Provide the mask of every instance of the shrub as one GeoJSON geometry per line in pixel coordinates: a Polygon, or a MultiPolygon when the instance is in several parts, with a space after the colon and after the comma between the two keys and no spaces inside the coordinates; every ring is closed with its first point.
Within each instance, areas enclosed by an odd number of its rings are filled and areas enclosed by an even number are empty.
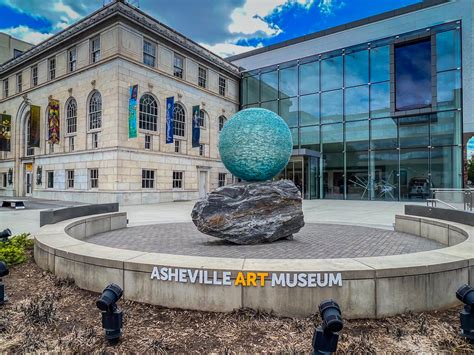
{"type": "Polygon", "coordinates": [[[0,242],[0,261],[4,261],[8,265],[12,265],[21,263],[27,260],[27,250],[31,250],[35,242],[31,239],[28,239],[29,234],[21,234],[11,238],[6,242],[0,242]]]}

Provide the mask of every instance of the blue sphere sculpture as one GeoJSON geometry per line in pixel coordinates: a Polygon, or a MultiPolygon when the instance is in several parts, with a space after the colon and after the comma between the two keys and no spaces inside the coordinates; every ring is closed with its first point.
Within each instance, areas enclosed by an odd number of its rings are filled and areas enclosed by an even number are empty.
{"type": "Polygon", "coordinates": [[[266,109],[258,108],[250,108],[238,112],[225,124],[220,134],[219,147],[220,156],[226,168],[234,175],[246,181],[264,181],[272,178],[285,168],[290,158],[293,146],[291,132],[285,121],[275,113],[266,109]]]}

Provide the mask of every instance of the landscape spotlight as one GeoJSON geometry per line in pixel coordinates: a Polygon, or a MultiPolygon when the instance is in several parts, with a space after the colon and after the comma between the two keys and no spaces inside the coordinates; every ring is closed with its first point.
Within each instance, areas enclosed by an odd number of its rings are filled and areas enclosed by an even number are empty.
{"type": "Polygon", "coordinates": [[[117,285],[112,283],[106,287],[100,297],[97,301],[96,304],[98,308],[102,313],[102,325],[105,330],[105,335],[110,344],[114,345],[117,344],[122,333],[123,317],[123,311],[117,307],[116,303],[121,297],[124,291],[117,285]]]}
{"type": "Polygon", "coordinates": [[[334,300],[330,299],[321,302],[319,306],[319,310],[322,320],[322,324],[315,329],[312,342],[313,348],[313,354],[328,354],[336,352],[339,334],[337,333],[343,329],[343,322],[339,305],[334,300]]]}
{"type": "Polygon", "coordinates": [[[466,338],[470,344],[474,344],[474,288],[466,284],[465,284],[456,291],[456,297],[466,305],[464,307],[460,314],[461,332],[461,336],[466,338]]]}
{"type": "Polygon", "coordinates": [[[6,264],[2,261],[0,261],[0,306],[1,305],[2,305],[9,300],[8,299],[5,293],[5,287],[3,283],[1,281],[2,281],[2,277],[6,276],[9,274],[9,270],[6,264]]]}
{"type": "Polygon", "coordinates": [[[0,242],[7,242],[9,237],[12,235],[12,234],[11,230],[7,228],[0,232],[0,242]]]}

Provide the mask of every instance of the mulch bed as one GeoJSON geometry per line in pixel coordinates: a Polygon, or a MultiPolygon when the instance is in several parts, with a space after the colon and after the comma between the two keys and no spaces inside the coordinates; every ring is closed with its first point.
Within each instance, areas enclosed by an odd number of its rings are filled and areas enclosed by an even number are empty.
{"type": "MultiPolygon", "coordinates": [[[[185,353],[233,353],[278,352],[283,353],[312,352],[311,343],[314,326],[320,322],[318,315],[302,319],[281,318],[264,312],[242,309],[227,314],[170,309],[123,300],[119,302],[124,311],[124,332],[121,342],[115,346],[109,346],[104,337],[100,315],[95,305],[98,295],[78,288],[70,281],[57,279],[54,275],[40,270],[31,258],[26,263],[11,268],[10,275],[4,278],[10,302],[0,308],[0,352],[70,352],[185,353]]],[[[377,320],[347,320],[339,340],[338,353],[370,353],[389,352],[396,353],[445,352],[474,353],[474,346],[467,343],[458,335],[460,306],[446,311],[412,314],[377,320]]]]}

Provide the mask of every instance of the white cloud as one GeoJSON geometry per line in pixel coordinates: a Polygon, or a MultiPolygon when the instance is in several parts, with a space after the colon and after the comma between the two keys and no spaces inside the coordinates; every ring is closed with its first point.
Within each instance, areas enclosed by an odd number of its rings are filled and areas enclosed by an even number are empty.
{"type": "Polygon", "coordinates": [[[0,32],[3,32],[21,40],[34,44],[37,44],[47,39],[53,35],[53,33],[43,33],[24,25],[19,25],[21,26],[6,28],[0,28],[0,32]]]}
{"type": "Polygon", "coordinates": [[[340,0],[320,0],[318,7],[319,8],[321,13],[325,15],[333,15],[335,10],[339,9],[345,5],[344,1],[340,0]]]}
{"type": "Polygon", "coordinates": [[[244,46],[226,42],[224,43],[220,43],[213,45],[209,45],[204,43],[200,43],[203,47],[222,57],[227,57],[245,52],[261,47],[263,46],[260,44],[256,46],[244,46]]]}

